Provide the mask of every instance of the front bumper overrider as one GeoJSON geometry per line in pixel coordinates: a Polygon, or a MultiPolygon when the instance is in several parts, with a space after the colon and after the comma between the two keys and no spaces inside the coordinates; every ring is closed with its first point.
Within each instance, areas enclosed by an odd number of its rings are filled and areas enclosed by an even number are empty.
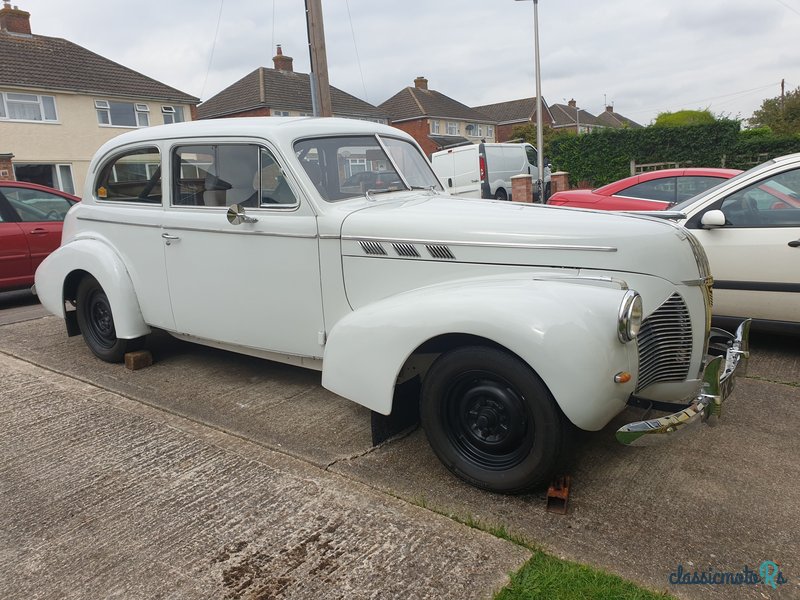
{"type": "Polygon", "coordinates": [[[736,376],[744,374],[749,356],[749,335],[751,320],[747,319],[741,323],[735,334],[716,328],[711,330],[709,352],[719,355],[707,357],[703,373],[701,389],[693,401],[679,411],[660,418],[633,422],[621,427],[616,433],[617,440],[626,445],[644,446],[661,442],[671,438],[677,433],[689,429],[691,425],[706,421],[710,415],[721,416],[721,404],[730,395],[734,388],[736,376]]]}

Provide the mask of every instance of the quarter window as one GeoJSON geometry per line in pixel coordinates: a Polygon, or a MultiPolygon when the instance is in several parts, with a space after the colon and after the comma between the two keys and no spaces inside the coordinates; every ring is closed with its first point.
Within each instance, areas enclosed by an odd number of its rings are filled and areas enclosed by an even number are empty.
{"type": "Polygon", "coordinates": [[[118,102],[107,100],[94,100],[99,125],[104,126],[127,127],[145,127],[149,125],[149,105],[141,103],[118,102]]]}
{"type": "Polygon", "coordinates": [[[157,148],[142,148],[119,155],[105,164],[102,168],[94,186],[95,196],[100,200],[123,202],[134,202],[154,204],[160,204],[162,200],[160,154],[157,148]]]}
{"type": "Polygon", "coordinates": [[[8,93],[0,93],[0,119],[4,119],[24,121],[34,121],[53,122],[58,121],[54,96],[6,92],[8,93]]]}

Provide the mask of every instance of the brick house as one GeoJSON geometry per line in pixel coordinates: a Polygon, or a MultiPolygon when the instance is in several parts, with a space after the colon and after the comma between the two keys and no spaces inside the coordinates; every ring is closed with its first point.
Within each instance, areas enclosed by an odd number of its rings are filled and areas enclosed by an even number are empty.
{"type": "MultiPolygon", "coordinates": [[[[293,71],[293,59],[283,54],[280,44],[273,59],[274,68],[259,67],[198,106],[197,112],[200,119],[208,119],[228,117],[268,116],[313,116],[310,75],[293,71]]],[[[334,116],[366,120],[382,123],[388,122],[385,112],[368,103],[337,88],[330,86],[331,102],[334,116]]]]}
{"type": "Polygon", "coordinates": [[[81,195],[90,160],[97,148],[110,139],[130,129],[191,119],[198,99],[96,54],[68,40],[31,34],[30,13],[11,6],[7,0],[0,11],[0,145],[0,179],[14,179],[39,183],[81,195]]]}
{"type": "Polygon", "coordinates": [[[642,128],[643,126],[620,114],[615,112],[613,106],[606,106],[604,111],[596,117],[599,122],[608,127],[619,128],[642,128]]]}
{"type": "MultiPolygon", "coordinates": [[[[536,97],[527,98],[473,107],[476,110],[487,115],[491,119],[497,123],[495,137],[497,142],[505,142],[511,139],[514,127],[521,125],[536,124],[536,97]]],[[[552,126],[554,119],[543,97],[542,104],[543,109],[542,120],[544,126],[552,126]]]]}
{"type": "Polygon", "coordinates": [[[494,142],[496,122],[485,114],[467,106],[439,92],[428,89],[428,79],[418,76],[414,81],[414,87],[406,87],[378,106],[389,115],[391,125],[407,132],[419,143],[425,153],[429,155],[441,149],[469,143],[494,142]]]}
{"type": "Polygon", "coordinates": [[[578,133],[588,133],[596,129],[607,126],[602,123],[592,114],[582,109],[578,108],[575,100],[571,98],[566,105],[562,104],[554,104],[549,107],[553,119],[552,128],[558,130],[572,130],[578,133]]]}

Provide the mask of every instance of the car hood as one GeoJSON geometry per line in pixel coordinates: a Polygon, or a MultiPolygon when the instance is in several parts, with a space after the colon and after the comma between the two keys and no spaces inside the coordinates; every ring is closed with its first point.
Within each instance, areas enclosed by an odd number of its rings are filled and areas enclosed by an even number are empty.
{"type": "Polygon", "coordinates": [[[396,258],[503,265],[529,265],[533,267],[557,267],[640,273],[659,276],[674,283],[698,278],[698,264],[686,231],[673,223],[656,218],[519,203],[455,198],[450,196],[418,194],[396,199],[381,199],[348,215],[343,221],[341,233],[345,255],[396,258]]]}

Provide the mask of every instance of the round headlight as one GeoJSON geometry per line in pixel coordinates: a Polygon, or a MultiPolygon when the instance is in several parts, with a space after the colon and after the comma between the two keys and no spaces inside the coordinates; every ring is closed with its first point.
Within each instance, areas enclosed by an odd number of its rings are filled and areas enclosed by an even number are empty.
{"type": "Polygon", "coordinates": [[[635,291],[630,290],[625,293],[619,310],[618,327],[618,337],[622,343],[626,343],[635,339],[639,332],[641,325],[643,312],[641,296],[635,291]]]}

